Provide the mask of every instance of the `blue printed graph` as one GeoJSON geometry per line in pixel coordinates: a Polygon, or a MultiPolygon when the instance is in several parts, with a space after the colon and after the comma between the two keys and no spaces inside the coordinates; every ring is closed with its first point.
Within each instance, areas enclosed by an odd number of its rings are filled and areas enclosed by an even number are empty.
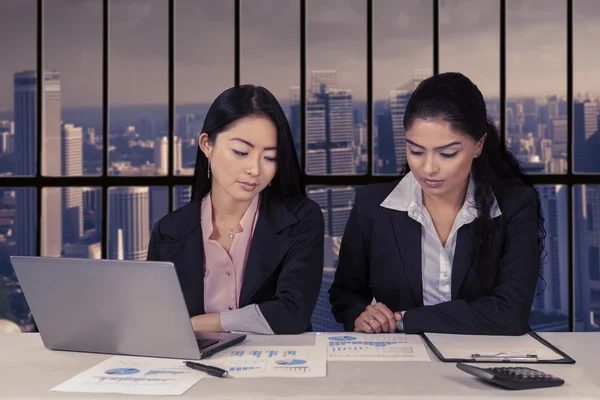
{"type": "Polygon", "coordinates": [[[353,341],[357,339],[355,336],[333,336],[328,338],[328,339],[334,341],[353,341]]]}
{"type": "Polygon", "coordinates": [[[293,366],[302,365],[306,363],[306,360],[296,359],[285,359],[281,360],[276,360],[275,363],[279,365],[289,366],[293,366]]]}
{"type": "Polygon", "coordinates": [[[104,372],[107,374],[112,375],[129,375],[139,373],[140,371],[139,369],[131,368],[113,368],[115,369],[110,369],[104,372]]]}
{"type": "Polygon", "coordinates": [[[256,371],[261,370],[264,368],[261,366],[245,366],[241,367],[231,367],[230,366],[229,371],[235,372],[244,371],[256,371]]]}

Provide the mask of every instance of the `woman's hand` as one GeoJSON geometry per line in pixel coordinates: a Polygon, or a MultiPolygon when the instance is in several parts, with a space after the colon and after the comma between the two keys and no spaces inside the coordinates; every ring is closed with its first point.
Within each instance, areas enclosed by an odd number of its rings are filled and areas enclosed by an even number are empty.
{"type": "Polygon", "coordinates": [[[211,314],[207,314],[197,315],[191,318],[192,327],[195,332],[223,332],[223,330],[219,313],[213,313],[211,314]]]}
{"type": "Polygon", "coordinates": [[[397,321],[401,320],[402,316],[400,312],[393,313],[385,304],[379,302],[374,305],[368,305],[363,313],[361,313],[354,323],[354,330],[357,332],[376,333],[387,332],[391,333],[397,331],[397,321]]]}

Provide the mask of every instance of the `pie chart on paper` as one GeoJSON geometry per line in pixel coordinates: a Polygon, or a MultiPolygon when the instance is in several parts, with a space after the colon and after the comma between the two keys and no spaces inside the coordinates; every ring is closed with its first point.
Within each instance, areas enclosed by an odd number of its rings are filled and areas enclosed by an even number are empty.
{"type": "Polygon", "coordinates": [[[110,369],[104,372],[107,374],[112,375],[128,375],[135,374],[140,372],[140,370],[133,368],[113,368],[115,369],[110,369]]]}
{"type": "Polygon", "coordinates": [[[306,364],[306,360],[296,359],[285,359],[283,360],[279,360],[275,361],[276,364],[284,366],[296,366],[306,364]]]}

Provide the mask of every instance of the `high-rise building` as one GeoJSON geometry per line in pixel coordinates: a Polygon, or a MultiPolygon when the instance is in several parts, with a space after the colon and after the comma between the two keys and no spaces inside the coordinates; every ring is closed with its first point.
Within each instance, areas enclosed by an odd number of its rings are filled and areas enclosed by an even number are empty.
{"type": "MultiPolygon", "coordinates": [[[[568,263],[568,249],[569,243],[567,235],[567,195],[568,187],[563,185],[543,185],[536,188],[539,193],[545,220],[544,228],[546,232],[545,245],[546,256],[543,268],[544,281],[540,281],[539,289],[545,289],[534,298],[535,308],[548,314],[557,313],[565,317],[564,324],[566,324],[569,313],[568,272],[566,267],[568,263]]],[[[568,324],[563,327],[568,330],[568,324]]]]}
{"type": "MultiPolygon", "coordinates": [[[[41,247],[41,255],[60,256],[62,247],[62,232],[57,231],[62,224],[62,198],[60,190],[46,189],[42,200],[42,216],[36,215],[36,192],[28,189],[17,189],[16,194],[16,206],[15,225],[17,254],[30,255],[36,254],[36,218],[42,218],[41,247]]],[[[15,175],[24,176],[36,175],[37,127],[37,73],[33,71],[23,71],[14,74],[15,150],[16,154],[15,175]]],[[[41,171],[43,175],[58,176],[62,175],[61,126],[61,100],[60,73],[54,72],[44,72],[42,95],[42,160],[41,171]]]]}
{"type": "Polygon", "coordinates": [[[406,161],[406,134],[403,123],[405,111],[408,101],[412,93],[413,92],[405,89],[398,89],[390,91],[390,108],[395,155],[396,172],[399,173],[406,161]]]}
{"type": "Polygon", "coordinates": [[[568,123],[567,118],[566,118],[555,118],[550,121],[550,126],[549,133],[553,142],[553,154],[554,158],[566,158],[567,150],[568,123]]]}
{"type": "MultiPolygon", "coordinates": [[[[78,241],[83,234],[83,201],[82,188],[78,187],[63,188],[63,243],[73,243],[78,241]]],[[[62,176],[81,176],[83,173],[83,133],[81,127],[76,127],[71,124],[65,124],[62,129],[62,176]]]]}
{"type": "MultiPolygon", "coordinates": [[[[594,313],[592,306],[592,295],[591,288],[598,286],[593,284],[590,278],[590,250],[589,246],[590,220],[593,221],[593,216],[589,215],[586,185],[575,185],[573,188],[573,214],[574,218],[573,229],[574,237],[573,246],[573,250],[575,270],[575,308],[576,312],[575,317],[576,330],[581,331],[588,331],[599,328],[594,327],[594,323],[598,324],[596,318],[600,318],[600,304],[596,303],[596,308],[594,313]]],[[[598,290],[595,290],[596,300],[598,297],[598,290]]]]}
{"type": "Polygon", "coordinates": [[[188,203],[190,203],[189,202],[191,198],[191,193],[192,187],[190,186],[176,186],[175,189],[174,205],[174,209],[177,209],[182,207],[188,203]]]}
{"type": "Polygon", "coordinates": [[[14,134],[8,131],[4,131],[0,133],[0,154],[8,154],[14,152],[14,134]]]}
{"type": "MultiPolygon", "coordinates": [[[[600,331],[600,185],[584,185],[582,190],[584,190],[586,198],[585,205],[585,219],[581,221],[587,231],[587,255],[588,265],[587,278],[589,282],[589,288],[586,295],[589,299],[589,323],[588,330],[600,331]]],[[[579,223],[576,219],[575,224],[579,223]]],[[[586,256],[585,252],[582,256],[586,256]]]]}
{"type": "Polygon", "coordinates": [[[292,86],[290,89],[290,111],[289,122],[292,135],[294,141],[297,155],[300,160],[300,135],[301,125],[300,94],[300,86],[292,86]]]}
{"type": "Polygon", "coordinates": [[[118,187],[110,189],[108,210],[109,226],[108,238],[109,242],[108,257],[112,259],[141,260],[146,259],[150,233],[149,220],[149,187],[118,187]]]}
{"type": "Polygon", "coordinates": [[[597,158],[597,149],[600,149],[600,142],[592,143],[591,139],[598,129],[598,109],[595,103],[588,101],[583,102],[576,102],[574,105],[574,128],[573,132],[574,160],[574,169],[578,172],[600,172],[600,163],[597,158]],[[595,145],[596,149],[591,150],[595,145]]]}
{"type": "Polygon", "coordinates": [[[166,175],[168,172],[168,164],[169,160],[168,147],[168,137],[164,136],[156,139],[154,146],[154,161],[157,172],[157,174],[162,175],[166,175]]]}
{"type": "Polygon", "coordinates": [[[180,175],[182,172],[183,165],[182,158],[182,141],[181,137],[176,136],[173,138],[174,142],[174,160],[173,171],[174,175],[180,175]]]}
{"type": "Polygon", "coordinates": [[[319,175],[344,174],[352,175],[356,173],[356,164],[354,148],[354,120],[352,100],[352,95],[350,89],[342,89],[337,87],[337,80],[335,70],[312,71],[311,91],[307,97],[306,118],[307,168],[309,174],[319,175]]]}
{"type": "Polygon", "coordinates": [[[338,237],[343,236],[346,224],[351,210],[354,204],[355,192],[355,188],[351,187],[312,187],[308,189],[308,196],[321,207],[324,216],[325,224],[325,236],[338,237]]]}
{"type": "Polygon", "coordinates": [[[388,174],[392,175],[397,173],[395,145],[395,140],[393,131],[391,111],[388,107],[382,114],[377,116],[377,124],[376,139],[374,144],[377,148],[375,154],[377,163],[374,171],[378,174],[388,174]]]}
{"type": "MultiPolygon", "coordinates": [[[[90,230],[94,230],[93,234],[91,235],[93,239],[99,240],[101,238],[102,220],[102,189],[97,187],[87,187],[82,189],[83,205],[84,211],[92,215],[93,222],[93,226],[90,230]]],[[[88,235],[87,231],[85,235],[88,235]]]]}

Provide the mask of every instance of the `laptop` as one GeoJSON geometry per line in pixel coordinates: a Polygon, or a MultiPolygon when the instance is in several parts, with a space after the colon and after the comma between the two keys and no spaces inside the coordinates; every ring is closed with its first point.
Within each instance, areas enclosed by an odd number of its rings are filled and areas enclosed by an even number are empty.
{"type": "Polygon", "coordinates": [[[52,350],[57,350],[180,359],[204,359],[219,351],[239,343],[246,339],[246,335],[234,333],[194,333],[173,262],[102,260],[70,258],[11,256],[11,262],[39,331],[45,347],[52,350]]]}

